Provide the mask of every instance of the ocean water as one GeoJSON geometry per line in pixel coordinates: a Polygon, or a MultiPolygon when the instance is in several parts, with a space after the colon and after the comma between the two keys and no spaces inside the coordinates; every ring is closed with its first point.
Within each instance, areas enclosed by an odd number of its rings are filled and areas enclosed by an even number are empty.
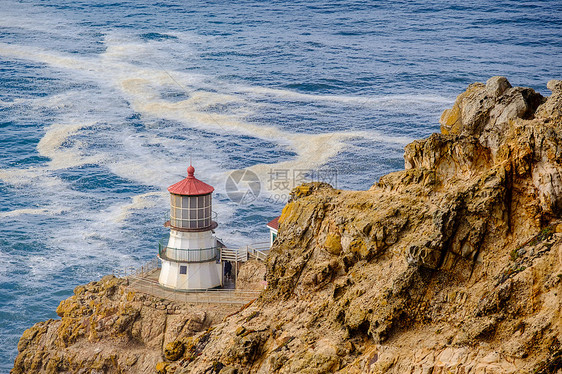
{"type": "MultiPolygon", "coordinates": [[[[438,117],[470,83],[498,75],[506,75],[513,85],[530,86],[547,96],[546,81],[562,77],[562,5],[558,0],[534,2],[516,1],[313,1],[209,1],[1,0],[0,9],[0,372],[7,373],[12,366],[20,334],[36,322],[56,317],[55,308],[61,300],[70,296],[74,287],[111,273],[142,265],[156,256],[158,239],[163,236],[168,204],[166,187],[184,178],[190,158],[200,179],[215,186],[214,209],[218,215],[217,235],[231,247],[268,239],[265,224],[279,213],[291,187],[301,181],[322,180],[346,189],[366,189],[382,175],[403,168],[403,145],[439,130],[438,117]],[[260,179],[260,190],[241,204],[230,200],[226,183],[231,171],[248,168],[260,179]]],[[[242,193],[250,186],[241,182],[236,185],[242,193]]]]}

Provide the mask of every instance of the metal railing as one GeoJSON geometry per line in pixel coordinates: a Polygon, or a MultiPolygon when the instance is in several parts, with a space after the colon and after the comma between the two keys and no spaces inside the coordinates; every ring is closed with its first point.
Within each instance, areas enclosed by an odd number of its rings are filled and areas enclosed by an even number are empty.
{"type": "Polygon", "coordinates": [[[221,260],[224,261],[244,262],[248,260],[248,254],[247,250],[243,249],[242,249],[221,248],[221,260]]]}
{"type": "Polygon", "coordinates": [[[263,243],[258,243],[246,246],[242,248],[238,249],[226,248],[227,247],[220,248],[221,257],[220,257],[222,261],[234,261],[243,262],[247,261],[252,258],[262,261],[266,261],[269,251],[269,242],[265,242],[263,243]]]}
{"type": "Polygon", "coordinates": [[[267,258],[270,248],[270,243],[268,242],[263,242],[261,243],[255,243],[248,246],[247,247],[248,255],[250,258],[254,258],[261,261],[265,261],[267,258]]]}
{"type": "Polygon", "coordinates": [[[168,247],[167,244],[169,237],[167,236],[160,240],[159,245],[159,258],[172,261],[191,262],[205,262],[218,259],[219,254],[219,248],[216,246],[208,248],[194,249],[184,249],[168,247]]]}
{"type": "Polygon", "coordinates": [[[134,276],[129,278],[129,287],[137,291],[165,299],[175,301],[189,303],[229,304],[245,304],[259,297],[261,291],[253,290],[239,290],[211,289],[200,291],[189,291],[173,290],[164,288],[156,281],[144,278],[134,276]]]}
{"type": "Polygon", "coordinates": [[[268,253],[265,252],[260,250],[255,250],[252,254],[251,256],[256,259],[260,261],[266,261],[267,257],[268,257],[268,253]]]}
{"type": "MultiPolygon", "coordinates": [[[[159,257],[165,260],[183,262],[204,262],[218,259],[219,258],[223,261],[229,261],[244,262],[252,258],[262,261],[266,261],[270,247],[270,242],[263,242],[251,244],[239,249],[226,248],[221,245],[217,245],[209,248],[191,249],[185,249],[168,247],[169,234],[160,240],[159,245],[159,257]]],[[[220,242],[219,238],[216,243],[220,242]]]]}

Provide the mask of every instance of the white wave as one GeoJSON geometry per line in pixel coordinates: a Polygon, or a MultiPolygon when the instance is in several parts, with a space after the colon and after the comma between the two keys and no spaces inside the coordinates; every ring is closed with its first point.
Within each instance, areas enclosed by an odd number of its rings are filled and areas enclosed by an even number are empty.
{"type": "Polygon", "coordinates": [[[358,96],[341,95],[310,94],[297,92],[292,90],[263,87],[249,87],[240,85],[235,89],[241,92],[247,92],[262,95],[276,97],[280,99],[295,101],[307,101],[311,102],[320,101],[344,103],[364,106],[397,105],[401,106],[414,103],[447,104],[454,102],[450,97],[445,97],[437,95],[411,95],[399,94],[375,96],[366,96],[362,95],[358,96]]]}
{"type": "MultiPolygon", "coordinates": [[[[130,103],[133,110],[149,118],[172,120],[180,123],[188,128],[196,128],[221,134],[240,134],[275,142],[282,148],[287,148],[297,153],[297,158],[273,164],[256,164],[251,168],[263,178],[271,168],[316,168],[326,163],[340,152],[348,139],[362,137],[376,141],[403,144],[410,140],[403,137],[395,137],[373,132],[354,132],[314,134],[293,133],[271,125],[253,123],[242,120],[244,116],[253,113],[251,108],[254,104],[238,93],[219,93],[200,90],[185,93],[189,95],[187,99],[175,102],[162,99],[161,92],[164,87],[177,86],[183,90],[191,90],[194,82],[201,83],[202,77],[183,73],[136,66],[130,63],[130,59],[149,54],[153,52],[139,41],[132,42],[129,38],[112,35],[105,38],[106,50],[98,59],[86,58],[34,48],[13,46],[0,43],[0,54],[43,62],[58,68],[103,73],[130,103]],[[213,113],[212,108],[226,105],[236,105],[245,109],[232,113],[213,113]]],[[[122,144],[129,148],[121,157],[110,157],[100,153],[88,154],[84,144],[76,140],[69,142],[70,138],[93,123],[52,124],[37,146],[40,155],[51,158],[46,168],[30,168],[23,173],[25,177],[38,173],[83,165],[87,163],[106,164],[116,175],[145,184],[162,185],[162,174],[171,174],[170,162],[163,155],[156,153],[135,154],[134,150],[143,146],[138,142],[129,147],[133,138],[124,139],[122,144]],[[127,157],[132,150],[134,157],[127,157]]],[[[259,87],[241,87],[242,91],[302,100],[323,101],[335,101],[347,103],[402,101],[406,100],[423,101],[439,101],[439,98],[397,96],[380,98],[303,94],[292,91],[259,87]]],[[[55,97],[41,104],[65,110],[66,97],[55,97]]],[[[0,171],[0,177],[7,181],[15,181],[22,172],[16,170],[0,171]]]]}
{"type": "Polygon", "coordinates": [[[59,178],[51,174],[52,171],[70,168],[88,164],[94,164],[101,163],[105,156],[101,154],[90,156],[84,156],[82,150],[83,144],[79,141],[70,141],[70,139],[82,129],[92,124],[55,124],[47,127],[45,134],[38,143],[37,150],[40,155],[50,159],[46,166],[36,167],[20,168],[0,169],[0,179],[12,185],[40,184],[44,187],[59,187],[63,184],[59,178]]]}
{"type": "Polygon", "coordinates": [[[15,168],[9,169],[0,169],[0,179],[7,183],[11,185],[16,185],[14,186],[26,184],[38,176],[38,168],[30,167],[31,168],[19,169],[15,168]]]}
{"type": "Polygon", "coordinates": [[[7,0],[3,0],[2,17],[0,17],[0,27],[25,30],[50,34],[63,34],[67,31],[67,27],[61,27],[61,23],[55,24],[54,19],[38,9],[28,4],[20,2],[14,2],[7,0]],[[33,22],[28,21],[33,17],[33,22]]]}
{"type": "MultiPolygon", "coordinates": [[[[138,134],[125,131],[115,137],[116,142],[120,145],[120,154],[115,155],[107,161],[106,166],[111,172],[125,179],[144,185],[157,186],[163,189],[178,180],[175,179],[185,177],[188,160],[190,156],[197,156],[194,149],[190,150],[185,141],[153,135],[149,133],[138,134]],[[153,152],[153,146],[157,146],[153,152]]],[[[213,172],[212,162],[200,159],[197,163],[198,172],[203,172],[206,176],[213,172]]],[[[207,145],[208,152],[216,151],[211,145],[207,145]]]]}
{"type": "Polygon", "coordinates": [[[27,284],[36,284],[43,281],[44,279],[49,277],[51,274],[55,274],[59,272],[63,269],[65,265],[63,261],[57,256],[53,256],[53,254],[31,254],[25,263],[29,268],[30,272],[30,276],[27,284]]]}
{"type": "Polygon", "coordinates": [[[16,217],[22,215],[58,215],[64,210],[60,209],[38,208],[23,208],[4,212],[0,212],[0,218],[16,217]]]}
{"type": "Polygon", "coordinates": [[[76,102],[79,98],[82,92],[74,91],[67,91],[65,92],[59,93],[43,97],[40,97],[28,100],[32,105],[34,109],[38,109],[47,108],[59,112],[63,112],[68,113],[76,108],[76,102]]]}
{"type": "Polygon", "coordinates": [[[113,222],[118,223],[122,223],[128,219],[131,215],[134,212],[145,209],[155,207],[158,203],[162,203],[168,195],[163,191],[159,192],[151,192],[138,195],[131,197],[132,202],[128,204],[122,205],[118,207],[118,212],[108,212],[108,216],[112,218],[113,222]]]}
{"type": "Polygon", "coordinates": [[[49,51],[41,48],[30,46],[21,46],[4,43],[0,43],[0,55],[14,58],[34,61],[44,63],[56,67],[70,69],[77,71],[90,72],[99,72],[99,68],[91,58],[62,53],[61,52],[49,51]]]}
{"type": "Polygon", "coordinates": [[[63,145],[73,136],[77,134],[82,129],[93,124],[56,124],[47,127],[46,132],[37,145],[37,149],[40,155],[45,157],[50,158],[47,169],[52,170],[62,169],[80,166],[86,164],[96,164],[101,162],[105,158],[101,155],[89,156],[84,156],[81,150],[82,146],[82,142],[74,140],[70,146],[63,145]]]}
{"type": "MultiPolygon", "coordinates": [[[[277,164],[281,167],[316,167],[326,163],[343,149],[345,139],[352,137],[363,136],[381,141],[403,141],[391,137],[377,136],[377,134],[357,133],[295,134],[272,125],[252,123],[243,120],[238,113],[213,113],[209,108],[234,104],[244,107],[244,116],[253,112],[247,108],[252,106],[247,99],[238,95],[198,90],[190,93],[187,99],[175,102],[161,99],[161,88],[176,85],[183,89],[193,83],[186,79],[186,74],[135,66],[130,63],[131,55],[136,57],[152,52],[147,48],[140,48],[139,42],[131,43],[115,37],[106,37],[106,50],[96,62],[89,58],[79,58],[60,53],[42,51],[36,48],[24,49],[0,43],[0,54],[32,59],[46,63],[59,68],[101,72],[113,81],[113,85],[121,90],[122,95],[130,102],[133,110],[149,117],[180,122],[185,126],[223,134],[229,133],[255,137],[276,142],[282,147],[287,147],[297,153],[296,159],[277,164]]],[[[79,129],[78,125],[69,125],[63,128],[56,127],[48,131],[38,147],[39,151],[51,159],[50,168],[59,168],[93,162],[101,162],[103,157],[99,155],[86,158],[80,154],[80,142],[71,148],[61,147],[59,139],[75,133],[79,129]]],[[[435,101],[437,99],[401,96],[378,98],[302,94],[286,90],[255,87],[243,89],[250,92],[304,100],[317,100],[362,103],[413,100],[435,101]]],[[[118,165],[112,167],[123,177],[130,168],[131,160],[111,160],[118,165]]],[[[253,167],[258,171],[272,166],[264,164],[253,167]]]]}
{"type": "Polygon", "coordinates": [[[31,101],[29,100],[31,99],[21,98],[14,98],[10,100],[1,100],[0,98],[0,107],[1,107],[5,108],[10,107],[17,105],[25,104],[31,101]]]}
{"type": "Polygon", "coordinates": [[[53,176],[49,171],[41,167],[29,167],[20,169],[16,168],[0,169],[0,179],[9,184],[15,186],[20,186],[31,185],[40,186],[40,189],[46,189],[59,190],[64,184],[57,176],[53,176]]]}
{"type": "Polygon", "coordinates": [[[415,139],[411,137],[403,136],[394,136],[371,130],[372,131],[362,131],[358,137],[369,140],[376,143],[382,143],[393,144],[397,145],[404,146],[414,141],[415,139]]]}

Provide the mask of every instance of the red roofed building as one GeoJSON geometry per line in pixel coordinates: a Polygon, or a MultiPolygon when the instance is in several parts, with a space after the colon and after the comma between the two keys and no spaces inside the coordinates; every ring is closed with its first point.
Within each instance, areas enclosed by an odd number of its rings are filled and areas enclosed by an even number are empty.
{"type": "Polygon", "coordinates": [[[273,243],[277,237],[278,233],[279,221],[280,216],[279,216],[275,218],[268,223],[267,226],[270,230],[270,246],[274,245],[273,244],[273,243]]]}

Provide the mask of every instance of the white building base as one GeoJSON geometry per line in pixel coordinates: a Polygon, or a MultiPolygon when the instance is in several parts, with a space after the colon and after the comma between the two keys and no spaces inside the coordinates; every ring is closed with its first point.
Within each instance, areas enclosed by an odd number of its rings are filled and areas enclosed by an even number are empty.
{"type": "Polygon", "coordinates": [[[159,278],[159,283],[165,287],[178,290],[197,290],[208,289],[222,286],[222,268],[221,263],[217,264],[215,260],[206,262],[192,263],[187,263],[169,261],[162,259],[162,266],[159,278]]]}

